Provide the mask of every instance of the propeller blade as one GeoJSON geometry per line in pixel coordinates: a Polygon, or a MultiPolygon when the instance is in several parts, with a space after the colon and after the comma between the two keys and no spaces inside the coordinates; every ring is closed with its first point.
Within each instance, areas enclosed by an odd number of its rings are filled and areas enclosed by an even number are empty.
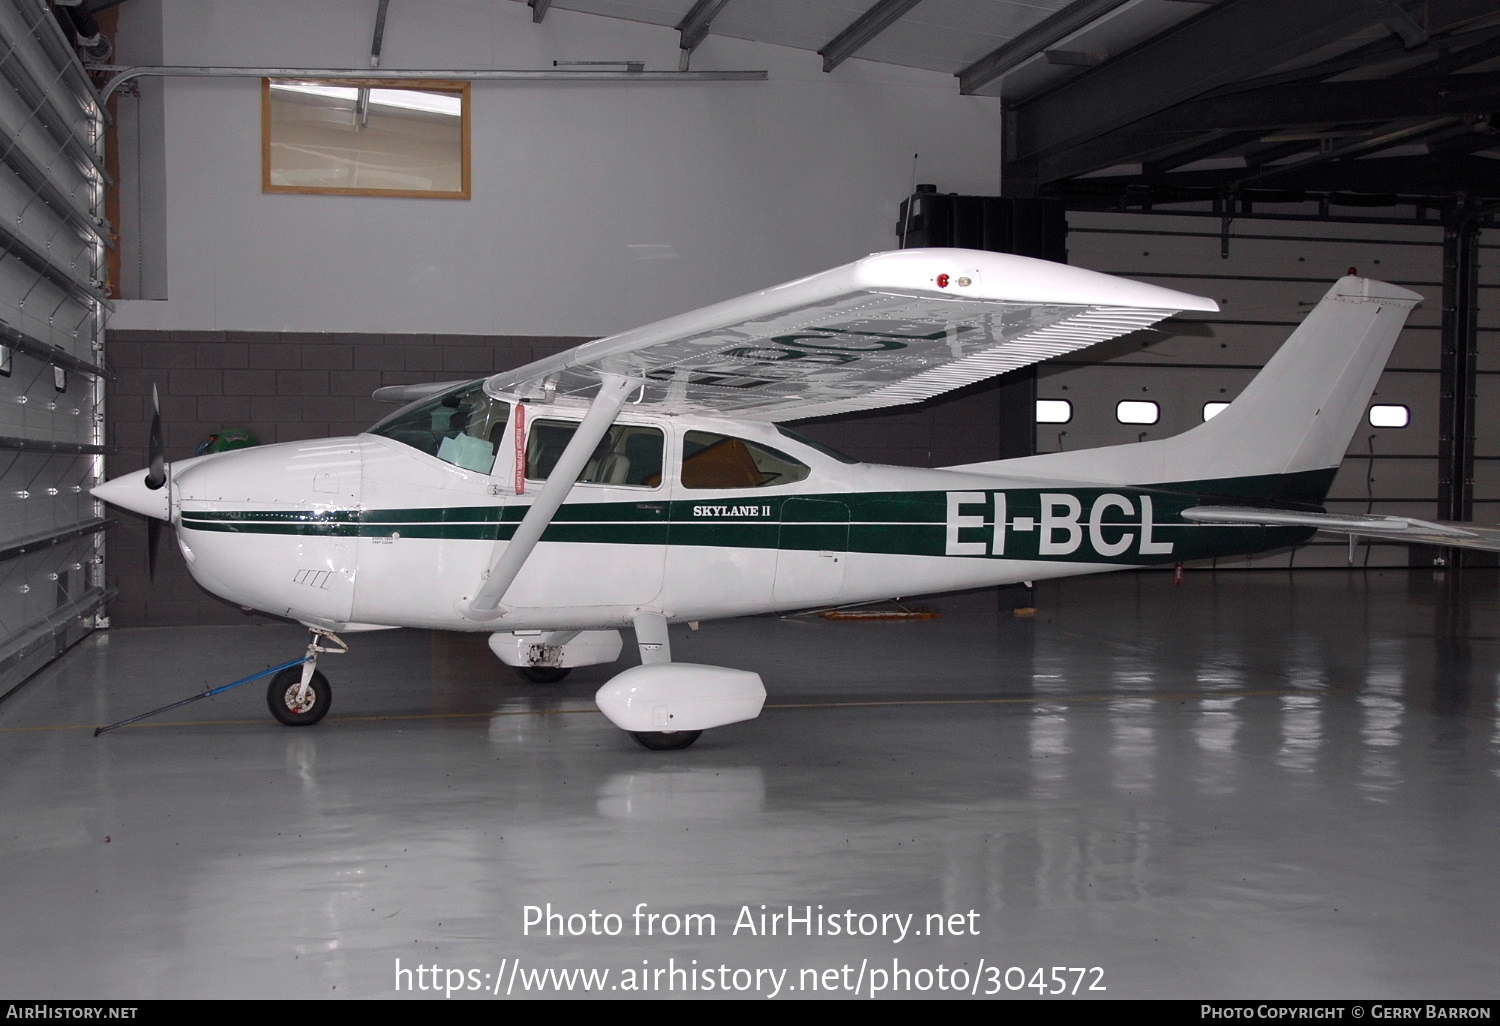
{"type": "Polygon", "coordinates": [[[155,572],[163,521],[151,517],[148,521],[148,547],[147,558],[149,579],[154,581],[155,572]]]}
{"type": "Polygon", "coordinates": [[[150,429],[149,446],[149,470],[144,482],[147,487],[153,490],[158,490],[166,484],[166,471],[162,433],[159,398],[156,388],[153,384],[153,415],[150,429]]]}
{"type": "MultiPolygon", "coordinates": [[[[149,440],[149,469],[143,483],[152,490],[158,490],[165,486],[167,479],[158,390],[153,383],[152,397],[153,411],[149,440]]],[[[149,578],[154,582],[163,521],[153,517],[148,522],[148,546],[147,557],[149,578]]]]}

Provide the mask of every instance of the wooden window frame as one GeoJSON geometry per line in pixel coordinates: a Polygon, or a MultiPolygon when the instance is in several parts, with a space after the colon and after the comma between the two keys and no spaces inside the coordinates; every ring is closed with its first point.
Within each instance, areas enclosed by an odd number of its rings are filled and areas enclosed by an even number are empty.
{"type": "Polygon", "coordinates": [[[400,198],[471,199],[471,136],[472,126],[471,83],[457,80],[387,79],[373,77],[366,79],[318,79],[262,78],[262,188],[265,193],[396,197],[400,198]],[[453,93],[459,95],[461,106],[460,133],[461,187],[457,190],[391,189],[314,186],[276,184],[272,182],[271,96],[273,82],[292,82],[348,88],[420,90],[453,93]]]}

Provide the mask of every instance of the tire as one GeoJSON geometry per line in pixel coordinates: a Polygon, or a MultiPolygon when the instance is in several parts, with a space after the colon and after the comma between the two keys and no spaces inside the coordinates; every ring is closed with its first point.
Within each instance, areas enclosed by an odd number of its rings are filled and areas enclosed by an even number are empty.
{"type": "Polygon", "coordinates": [[[532,683],[547,684],[560,682],[568,676],[571,668],[565,667],[535,666],[523,666],[514,668],[522,678],[532,683]]]}
{"type": "Polygon", "coordinates": [[[630,736],[638,743],[649,750],[658,751],[680,750],[688,747],[695,743],[701,735],[701,730],[665,732],[630,732],[630,736]]]}
{"type": "Polygon", "coordinates": [[[294,708],[289,705],[289,699],[301,682],[302,666],[294,666],[280,672],[273,677],[267,691],[268,707],[277,720],[288,726],[310,726],[320,721],[327,712],[331,703],[331,688],[325,675],[316,669],[311,676],[309,702],[304,708],[294,708]]]}

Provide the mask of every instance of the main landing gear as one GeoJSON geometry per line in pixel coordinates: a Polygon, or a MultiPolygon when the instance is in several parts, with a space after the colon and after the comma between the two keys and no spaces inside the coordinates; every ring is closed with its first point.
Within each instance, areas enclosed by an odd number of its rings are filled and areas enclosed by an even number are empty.
{"type": "Polygon", "coordinates": [[[519,676],[532,683],[545,684],[557,683],[568,677],[571,667],[535,666],[518,666],[514,668],[519,676]]]}
{"type": "Polygon", "coordinates": [[[318,655],[323,653],[342,654],[348,651],[348,645],[331,632],[317,628],[311,628],[312,636],[307,649],[306,661],[300,665],[287,668],[274,675],[267,691],[267,702],[272,715],[285,726],[309,726],[318,722],[326,715],[331,703],[331,688],[325,675],[316,668],[318,655]],[[337,647],[324,647],[321,643],[325,640],[337,647]]]}
{"type": "Polygon", "coordinates": [[[760,712],[766,695],[758,674],[721,667],[672,662],[666,618],[660,612],[642,611],[632,618],[642,663],[619,673],[596,692],[595,700],[603,714],[644,748],[654,751],[682,750],[696,743],[704,729],[755,718],[760,712]]]}
{"type": "Polygon", "coordinates": [[[654,751],[664,751],[685,749],[695,743],[702,734],[702,730],[678,730],[680,731],[629,732],[631,737],[644,748],[654,751]]]}

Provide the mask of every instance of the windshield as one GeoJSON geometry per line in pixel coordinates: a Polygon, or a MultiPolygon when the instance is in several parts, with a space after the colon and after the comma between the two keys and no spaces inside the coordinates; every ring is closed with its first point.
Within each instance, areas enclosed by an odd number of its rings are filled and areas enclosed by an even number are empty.
{"type": "Polygon", "coordinates": [[[462,468],[487,474],[492,471],[496,453],[503,440],[510,410],[509,404],[487,396],[480,381],[466,384],[450,391],[405,407],[374,425],[369,433],[392,439],[462,468]]]}

